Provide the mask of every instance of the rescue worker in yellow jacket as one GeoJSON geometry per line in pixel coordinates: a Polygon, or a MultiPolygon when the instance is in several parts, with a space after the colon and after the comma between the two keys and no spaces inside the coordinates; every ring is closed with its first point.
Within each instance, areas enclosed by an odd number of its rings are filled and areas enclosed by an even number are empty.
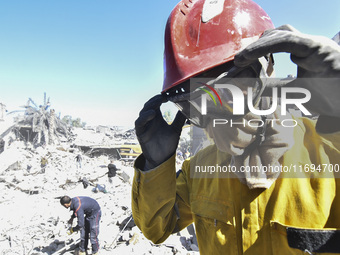
{"type": "Polygon", "coordinates": [[[340,106],[340,47],[330,39],[303,34],[287,24],[275,29],[267,14],[252,0],[196,1],[183,0],[174,9],[169,17],[165,32],[165,74],[162,94],[151,98],[145,105],[135,123],[136,133],[143,152],[135,161],[135,173],[132,191],[132,204],[134,220],[145,236],[155,243],[162,243],[170,235],[194,222],[200,254],[340,254],[340,106]],[[205,130],[215,143],[183,162],[182,170],[175,174],[175,154],[182,128],[187,119],[192,124],[205,130]],[[273,79],[273,54],[277,52],[287,52],[298,67],[297,79],[273,79]],[[173,101],[180,109],[171,125],[166,124],[159,107],[166,101],[173,101]],[[286,105],[293,103],[306,117],[297,117],[288,113],[286,105]]]}

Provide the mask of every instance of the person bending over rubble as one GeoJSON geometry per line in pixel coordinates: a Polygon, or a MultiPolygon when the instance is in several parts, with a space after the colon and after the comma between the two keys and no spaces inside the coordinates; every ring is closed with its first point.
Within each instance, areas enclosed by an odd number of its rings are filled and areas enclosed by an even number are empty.
{"type": "Polygon", "coordinates": [[[92,254],[98,254],[99,246],[98,236],[99,232],[99,224],[101,217],[101,209],[97,201],[92,198],[83,196],[75,197],[71,199],[69,196],[63,196],[60,200],[61,205],[62,205],[66,208],[70,208],[73,212],[72,216],[68,222],[71,226],[67,234],[71,234],[80,230],[80,244],[79,248],[80,250],[79,255],[85,255],[87,250],[89,235],[92,248],[92,254]],[[76,226],[72,228],[73,221],[76,216],[78,221],[76,226]]]}
{"type": "Polygon", "coordinates": [[[256,4],[250,0],[187,1],[183,0],[173,10],[168,20],[165,31],[165,73],[162,94],[152,98],[144,105],[135,124],[136,133],[143,152],[135,161],[135,173],[132,190],[132,202],[133,218],[146,237],[156,243],[164,242],[170,234],[177,232],[194,222],[200,254],[289,254],[340,253],[340,181],[339,177],[340,153],[340,47],[330,39],[319,36],[306,35],[287,25],[275,28],[267,14],[256,4]],[[215,143],[185,161],[176,177],[175,154],[182,128],[187,118],[195,126],[205,129],[215,143]],[[298,67],[297,80],[273,79],[273,68],[272,53],[286,52],[291,54],[291,59],[298,67]],[[278,89],[281,97],[281,108],[285,108],[286,104],[299,102],[298,107],[308,116],[311,110],[319,115],[318,119],[291,116],[287,111],[280,111],[277,103],[278,89]],[[173,101],[181,109],[170,126],[163,118],[159,107],[166,101],[173,101]]]}
{"type": "Polygon", "coordinates": [[[108,167],[108,179],[111,184],[112,182],[112,178],[116,176],[117,170],[118,170],[115,164],[114,165],[114,160],[110,160],[110,162],[107,167],[108,167]]]}

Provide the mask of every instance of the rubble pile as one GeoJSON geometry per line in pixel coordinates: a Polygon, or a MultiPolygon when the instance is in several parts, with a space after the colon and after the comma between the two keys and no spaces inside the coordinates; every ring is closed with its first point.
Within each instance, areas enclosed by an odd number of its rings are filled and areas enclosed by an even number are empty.
{"type": "Polygon", "coordinates": [[[4,150],[0,155],[0,212],[0,254],[30,254],[34,255],[47,254],[77,254],[76,244],[79,238],[79,233],[67,234],[68,227],[67,223],[72,213],[60,205],[59,198],[64,195],[73,196],[89,196],[97,200],[102,210],[99,238],[101,248],[99,254],[198,254],[197,243],[192,231],[185,230],[178,234],[173,235],[164,243],[156,246],[146,239],[134,223],[131,212],[131,183],[134,171],[132,167],[123,164],[119,161],[114,161],[119,171],[110,183],[107,174],[107,168],[110,158],[106,155],[95,157],[90,157],[66,140],[57,144],[46,144],[39,146],[35,143],[30,143],[24,140],[15,140],[6,145],[4,150]],[[77,164],[75,157],[80,153],[82,157],[81,165],[77,164]]]}

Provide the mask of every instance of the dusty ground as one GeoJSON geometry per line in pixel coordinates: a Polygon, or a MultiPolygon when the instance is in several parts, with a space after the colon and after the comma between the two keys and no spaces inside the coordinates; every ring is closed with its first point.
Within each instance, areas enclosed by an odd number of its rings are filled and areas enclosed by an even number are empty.
{"type": "MultiPolygon", "coordinates": [[[[102,215],[99,238],[101,247],[100,254],[198,254],[194,238],[187,230],[172,236],[164,243],[156,246],[146,239],[138,228],[133,223],[132,219],[123,232],[122,229],[130,218],[131,214],[131,181],[134,169],[130,166],[125,166],[119,162],[115,162],[118,168],[120,168],[119,175],[115,177],[111,184],[106,176],[109,159],[106,155],[95,158],[91,158],[83,155],[82,167],[77,167],[75,160],[78,151],[70,150],[69,144],[62,144],[50,146],[33,148],[32,144],[26,144],[22,141],[15,141],[0,154],[0,251],[0,255],[7,254],[77,254],[77,248],[72,245],[72,241],[77,241],[79,233],[67,235],[67,221],[72,213],[61,206],[58,197],[65,195],[74,196],[89,196],[95,198],[99,203],[102,209],[102,215]],[[44,173],[41,171],[40,160],[42,156],[48,158],[48,163],[44,173]],[[92,184],[86,188],[80,180],[84,178],[92,180],[92,184]],[[101,191],[100,187],[105,187],[105,191],[101,191]]],[[[97,142],[102,142],[105,136],[99,137],[91,131],[79,130],[78,139],[82,139],[91,140],[91,134],[97,142]]]]}

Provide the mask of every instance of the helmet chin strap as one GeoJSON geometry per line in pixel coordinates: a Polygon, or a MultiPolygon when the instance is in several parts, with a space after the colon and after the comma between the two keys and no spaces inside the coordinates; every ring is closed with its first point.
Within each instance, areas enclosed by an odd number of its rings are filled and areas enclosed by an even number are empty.
{"type": "MultiPolygon", "coordinates": [[[[265,138],[268,123],[267,120],[267,116],[262,114],[261,119],[264,124],[258,129],[255,140],[246,148],[242,156],[246,157],[247,156],[257,147],[258,147],[262,144],[266,137],[265,138]]],[[[267,57],[263,57],[259,58],[259,61],[262,67],[259,76],[261,80],[262,77],[263,87],[263,88],[261,92],[261,95],[265,89],[266,85],[266,81],[273,73],[274,72],[273,67],[274,63],[272,55],[267,57]]],[[[258,108],[262,109],[262,97],[258,108]]]]}
{"type": "MultiPolygon", "coordinates": [[[[258,129],[255,140],[247,147],[246,147],[244,152],[242,155],[244,158],[250,155],[250,154],[253,150],[261,145],[265,139],[265,135],[267,128],[268,123],[267,120],[267,116],[262,114],[261,119],[264,124],[260,127],[258,129]]],[[[268,56],[270,57],[262,57],[258,59],[262,67],[260,72],[259,74],[259,78],[262,79],[263,84],[263,88],[258,96],[261,97],[262,94],[266,87],[267,80],[273,73],[273,63],[272,56],[268,56]]],[[[262,98],[260,98],[259,108],[263,110],[262,98]]]]}
{"type": "MultiPolygon", "coordinates": [[[[262,114],[261,119],[264,124],[260,127],[259,128],[254,141],[247,147],[246,146],[244,153],[240,156],[245,157],[246,157],[250,155],[250,154],[253,150],[261,145],[265,139],[265,135],[267,128],[268,123],[267,120],[267,116],[262,114]]],[[[273,64],[272,55],[267,58],[263,57],[259,58],[259,61],[262,66],[261,71],[259,75],[260,78],[264,78],[266,79],[273,74],[273,64]]],[[[258,108],[262,109],[262,97],[258,108]]],[[[266,86],[265,81],[264,82],[264,87],[262,91],[263,92],[266,86]]]]}
{"type": "MultiPolygon", "coordinates": [[[[265,135],[267,128],[268,123],[267,121],[267,117],[268,116],[264,115],[260,117],[264,124],[264,125],[259,128],[256,137],[255,141],[247,147],[243,155],[248,156],[251,151],[256,147],[260,146],[263,142],[265,139],[265,135]]],[[[274,71],[273,68],[274,62],[272,54],[267,58],[262,56],[259,60],[262,66],[261,72],[260,74],[260,78],[268,78],[272,75],[274,75],[274,71]]],[[[259,105],[260,109],[263,108],[262,105],[262,97],[259,105]]],[[[267,87],[266,86],[266,82],[264,82],[264,87],[267,87]]],[[[262,90],[264,91],[265,88],[262,90]]]]}
{"type": "Polygon", "coordinates": [[[255,140],[248,146],[245,148],[244,153],[240,156],[245,158],[245,157],[249,156],[252,151],[254,151],[254,149],[260,147],[263,142],[265,139],[265,135],[267,128],[268,123],[267,120],[267,116],[261,116],[261,120],[262,120],[264,124],[260,127],[258,129],[255,140]]]}

